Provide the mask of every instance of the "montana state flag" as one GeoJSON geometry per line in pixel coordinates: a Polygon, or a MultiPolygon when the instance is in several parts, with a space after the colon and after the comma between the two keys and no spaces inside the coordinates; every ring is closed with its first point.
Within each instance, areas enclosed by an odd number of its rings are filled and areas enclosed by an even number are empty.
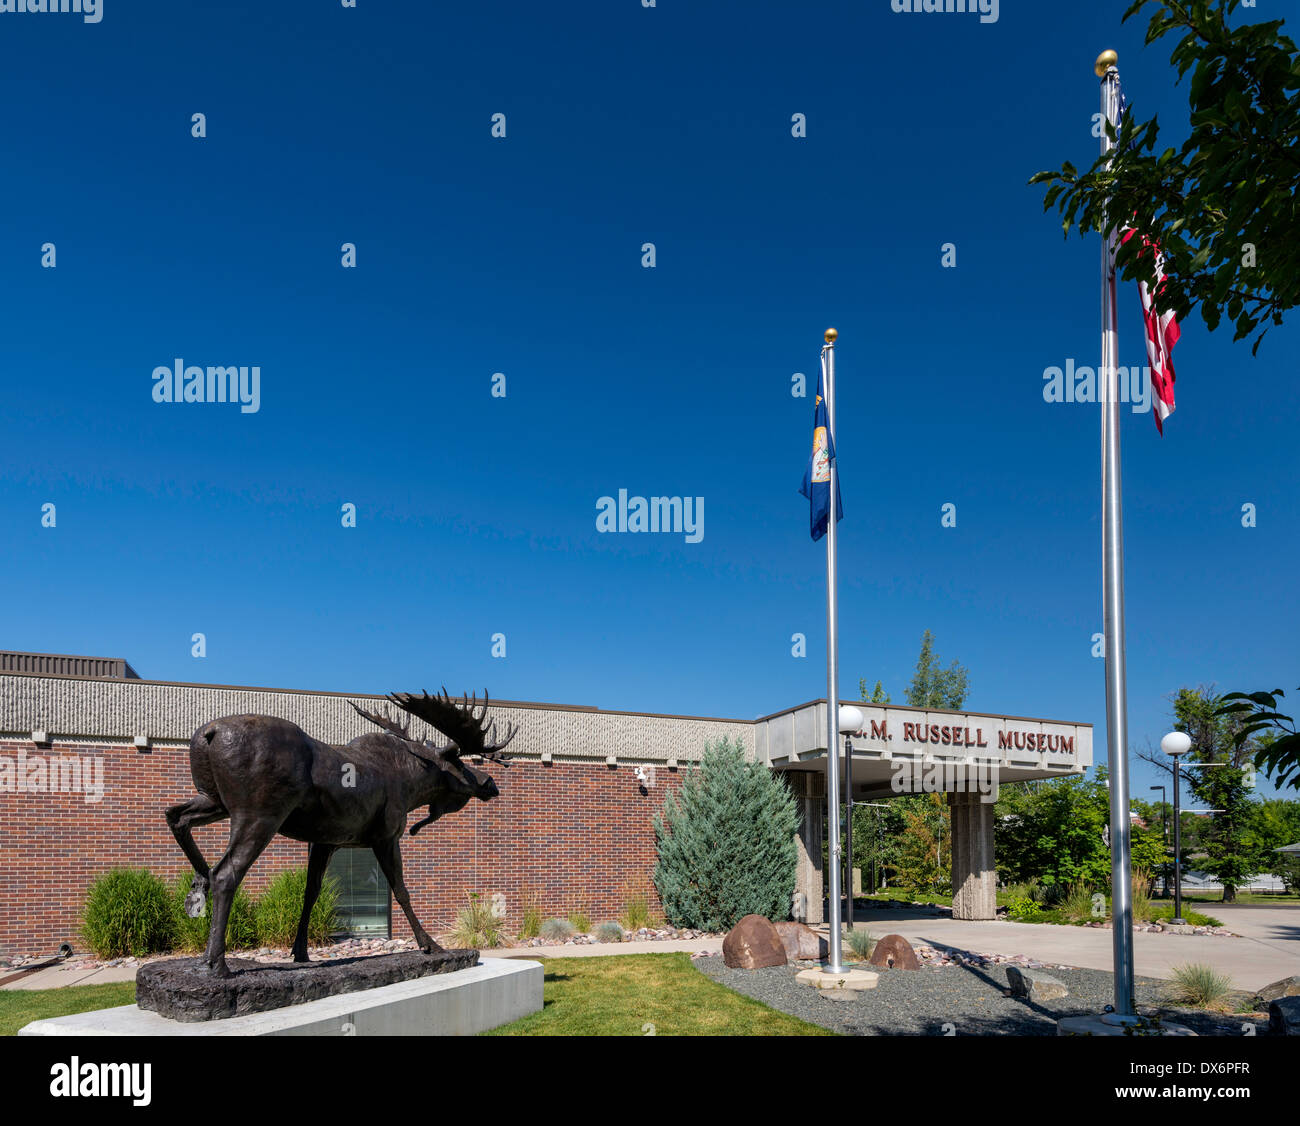
{"type": "MultiPolygon", "coordinates": [[[[813,541],[820,540],[826,533],[828,525],[831,466],[835,458],[833,437],[830,432],[828,414],[824,397],[826,369],[825,348],[822,357],[822,371],[817,390],[814,415],[814,427],[812,449],[800,491],[810,502],[810,530],[813,541]]],[[[836,521],[843,517],[838,477],[836,473],[835,480],[836,521]]]]}

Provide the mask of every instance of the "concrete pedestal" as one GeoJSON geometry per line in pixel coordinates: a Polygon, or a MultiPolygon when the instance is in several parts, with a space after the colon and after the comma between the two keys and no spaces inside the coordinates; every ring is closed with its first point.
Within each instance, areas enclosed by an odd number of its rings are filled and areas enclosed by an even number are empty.
{"type": "Polygon", "coordinates": [[[981,800],[982,794],[949,792],[947,796],[951,812],[952,853],[953,919],[990,920],[996,918],[996,874],[994,860],[994,829],[993,804],[981,800]]]}
{"type": "Polygon", "coordinates": [[[802,918],[796,910],[795,920],[816,926],[824,921],[824,896],[822,862],[823,824],[825,813],[825,775],[819,772],[798,772],[788,775],[796,798],[799,817],[797,844],[796,890],[798,903],[802,908],[802,918]]]}
{"type": "Polygon", "coordinates": [[[135,1036],[396,1035],[407,1036],[474,1035],[543,1009],[543,968],[540,962],[518,959],[493,959],[472,968],[324,998],[279,1009],[205,1022],[180,1022],[131,1005],[35,1021],[19,1030],[19,1036],[135,1036]]]}
{"type": "Polygon", "coordinates": [[[1196,1036],[1195,1032],[1186,1026],[1172,1023],[1165,1023],[1158,1029],[1144,1029],[1107,1023],[1100,1015],[1091,1014],[1063,1018],[1058,1021],[1058,1036],[1140,1037],[1159,1036],[1196,1036]]]}

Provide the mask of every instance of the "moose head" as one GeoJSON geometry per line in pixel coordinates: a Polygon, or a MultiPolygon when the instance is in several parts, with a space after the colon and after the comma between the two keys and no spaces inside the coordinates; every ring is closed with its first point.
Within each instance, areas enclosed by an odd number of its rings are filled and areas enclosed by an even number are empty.
{"type": "Polygon", "coordinates": [[[416,740],[410,734],[410,721],[399,723],[390,715],[381,715],[351,704],[358,714],[404,742],[410,753],[423,762],[430,771],[438,772],[437,794],[429,803],[429,815],[409,828],[411,834],[446,813],[461,809],[471,798],[488,801],[500,794],[496,782],[487,772],[475,769],[463,760],[466,756],[508,767],[511,763],[502,753],[519,731],[514,725],[508,725],[505,737],[498,741],[496,725],[486,720],[490,700],[486,691],[482,705],[478,703],[476,694],[456,701],[449,697],[444,686],[438,695],[401,693],[391,694],[386,698],[410,716],[421,719],[451,741],[439,746],[431,740],[416,740]]]}

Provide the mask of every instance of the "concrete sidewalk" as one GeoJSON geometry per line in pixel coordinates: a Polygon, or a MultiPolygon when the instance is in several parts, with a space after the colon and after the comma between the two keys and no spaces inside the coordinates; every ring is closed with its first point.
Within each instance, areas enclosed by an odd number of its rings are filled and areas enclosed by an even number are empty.
{"type": "MultiPolygon", "coordinates": [[[[545,958],[596,957],[633,954],[684,952],[721,953],[722,938],[688,940],[640,941],[617,943],[570,945],[550,947],[512,947],[482,950],[481,958],[545,958]]],[[[33,972],[0,988],[7,990],[39,990],[79,985],[90,985],[134,980],[138,966],[120,966],[93,968],[78,964],[76,956],[70,962],[33,972]]]]}
{"type": "MultiPolygon", "coordinates": [[[[1164,934],[1139,931],[1133,934],[1135,975],[1169,979],[1174,965],[1203,962],[1228,975],[1237,989],[1254,990],[1285,977],[1300,974],[1300,906],[1262,907],[1227,904],[1201,904],[1196,908],[1215,917],[1242,937],[1164,934]]],[[[1113,969],[1113,935],[1110,929],[1003,921],[965,921],[917,910],[858,909],[854,922],[876,937],[895,932],[912,941],[984,953],[1008,955],[1024,954],[1040,961],[1101,970],[1113,969]]]]}

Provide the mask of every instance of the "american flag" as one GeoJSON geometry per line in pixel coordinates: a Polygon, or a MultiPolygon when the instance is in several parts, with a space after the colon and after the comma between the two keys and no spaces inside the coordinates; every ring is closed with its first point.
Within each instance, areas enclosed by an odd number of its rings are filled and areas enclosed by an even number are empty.
{"type": "MultiPolygon", "coordinates": [[[[1163,421],[1175,410],[1175,372],[1172,360],[1172,351],[1180,336],[1180,328],[1173,312],[1157,313],[1152,304],[1153,289],[1144,282],[1139,282],[1139,293],[1142,307],[1153,398],[1153,413],[1158,432],[1163,435],[1163,421]]],[[[1158,292],[1164,284],[1164,256],[1157,244],[1143,235],[1141,254],[1154,253],[1156,281],[1153,292],[1158,292]]],[[[1127,100],[1121,91],[1118,116],[1121,123],[1128,108],[1127,100]]],[[[1120,241],[1125,243],[1138,232],[1130,228],[1125,228],[1120,241]]]]}

